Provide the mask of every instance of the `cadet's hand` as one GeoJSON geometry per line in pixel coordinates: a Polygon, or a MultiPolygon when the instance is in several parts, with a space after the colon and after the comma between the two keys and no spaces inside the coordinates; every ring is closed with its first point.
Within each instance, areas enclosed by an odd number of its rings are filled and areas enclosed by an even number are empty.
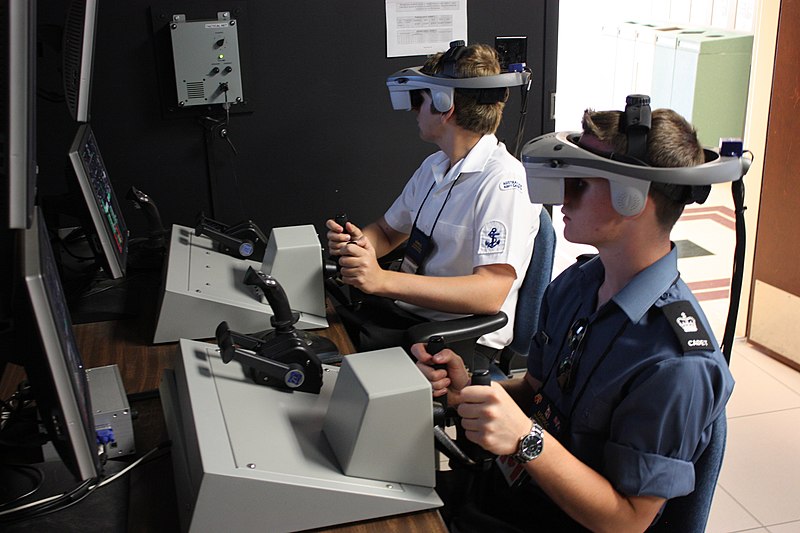
{"type": "Polygon", "coordinates": [[[358,289],[365,293],[381,295],[386,286],[388,272],[380,267],[376,255],[376,251],[367,237],[363,235],[356,241],[351,241],[341,249],[339,261],[341,278],[342,282],[358,289]]]}
{"type": "Polygon", "coordinates": [[[531,422],[518,405],[509,395],[505,389],[495,381],[489,387],[483,386],[468,386],[461,391],[460,398],[461,402],[458,407],[458,413],[462,418],[461,423],[467,438],[479,445],[484,449],[496,455],[507,455],[516,453],[520,437],[526,434],[531,429],[531,422]]]}
{"type": "Polygon", "coordinates": [[[462,358],[447,347],[434,355],[427,352],[425,343],[416,343],[411,348],[412,353],[417,359],[417,366],[426,378],[431,382],[434,397],[440,397],[448,393],[448,403],[455,406],[458,402],[461,390],[469,384],[469,377],[462,358]],[[444,365],[443,368],[434,368],[434,366],[444,365]]]}
{"type": "Polygon", "coordinates": [[[366,239],[363,234],[360,228],[347,221],[344,228],[332,219],[326,220],[326,226],[329,230],[326,235],[328,242],[328,250],[330,255],[335,256],[343,255],[344,250],[349,242],[360,244],[366,239]]]}

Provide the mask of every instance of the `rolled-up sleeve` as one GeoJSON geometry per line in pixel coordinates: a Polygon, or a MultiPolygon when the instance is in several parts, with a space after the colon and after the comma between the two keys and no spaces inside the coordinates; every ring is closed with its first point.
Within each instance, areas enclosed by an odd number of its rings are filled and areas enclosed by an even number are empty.
{"type": "Polygon", "coordinates": [[[630,495],[648,495],[671,498],[687,494],[694,490],[695,481],[693,464],[705,448],[710,438],[712,422],[722,414],[733,385],[717,360],[701,354],[669,359],[654,365],[634,380],[630,391],[614,412],[611,424],[609,440],[605,443],[604,456],[606,475],[620,492],[630,495]]]}

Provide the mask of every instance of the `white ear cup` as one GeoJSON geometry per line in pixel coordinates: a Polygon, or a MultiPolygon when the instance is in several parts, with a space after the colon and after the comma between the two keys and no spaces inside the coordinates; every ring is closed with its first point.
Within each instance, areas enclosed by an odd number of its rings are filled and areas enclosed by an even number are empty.
{"type": "Polygon", "coordinates": [[[641,212],[644,208],[646,201],[649,182],[641,182],[648,186],[643,188],[624,184],[609,180],[612,204],[615,210],[620,214],[624,216],[631,216],[636,215],[641,212]]]}
{"type": "Polygon", "coordinates": [[[432,102],[436,110],[443,113],[449,111],[453,105],[453,88],[449,87],[431,88],[432,94],[432,102]]]}

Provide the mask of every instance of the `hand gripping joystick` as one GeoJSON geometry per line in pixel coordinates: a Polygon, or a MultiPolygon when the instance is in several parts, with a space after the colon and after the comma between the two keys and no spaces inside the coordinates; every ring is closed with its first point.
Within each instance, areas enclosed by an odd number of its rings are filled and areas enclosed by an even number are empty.
{"type": "MultiPolygon", "coordinates": [[[[342,304],[347,306],[356,311],[360,308],[364,298],[363,293],[354,287],[350,286],[343,290],[344,283],[342,282],[340,273],[339,256],[330,256],[330,267],[326,267],[325,286],[331,296],[342,304]]],[[[351,243],[355,244],[354,235],[345,229],[349,220],[347,213],[339,213],[334,216],[333,220],[342,227],[343,231],[351,236],[351,243]]]]}
{"type": "MultiPolygon", "coordinates": [[[[449,458],[455,461],[463,467],[484,471],[488,470],[494,460],[495,456],[478,445],[468,440],[460,423],[460,419],[453,409],[434,402],[434,434],[436,447],[449,458]],[[447,419],[456,419],[457,442],[453,441],[445,432],[443,428],[447,419]]],[[[478,370],[472,374],[472,385],[490,386],[491,382],[489,370],[478,370]]]]}

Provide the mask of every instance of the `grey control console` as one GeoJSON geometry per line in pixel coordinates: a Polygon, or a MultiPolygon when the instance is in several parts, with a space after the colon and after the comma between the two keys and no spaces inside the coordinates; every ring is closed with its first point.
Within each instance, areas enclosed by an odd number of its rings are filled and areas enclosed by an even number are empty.
{"type": "Polygon", "coordinates": [[[214,531],[297,531],[435,508],[443,505],[433,488],[435,477],[431,393],[429,384],[400,347],[345,356],[341,368],[324,366],[322,390],[317,394],[284,391],[252,383],[239,363],[224,364],[215,345],[182,339],[173,370],[165,370],[160,389],[168,431],[172,442],[175,481],[182,531],[214,531]]]}

